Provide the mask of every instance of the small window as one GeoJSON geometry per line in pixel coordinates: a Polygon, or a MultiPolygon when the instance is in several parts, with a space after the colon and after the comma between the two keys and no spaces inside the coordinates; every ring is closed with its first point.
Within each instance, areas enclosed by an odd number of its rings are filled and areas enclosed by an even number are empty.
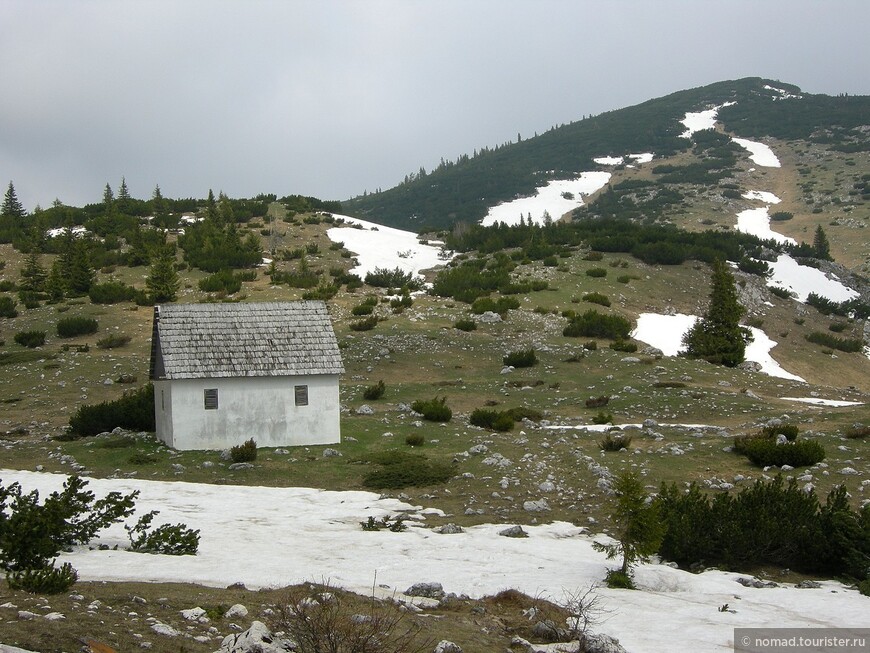
{"type": "Polygon", "coordinates": [[[308,385],[298,385],[294,387],[295,393],[295,406],[308,406],[308,385]]]}
{"type": "Polygon", "coordinates": [[[218,409],[218,389],[204,389],[204,408],[207,410],[214,410],[218,409]]]}

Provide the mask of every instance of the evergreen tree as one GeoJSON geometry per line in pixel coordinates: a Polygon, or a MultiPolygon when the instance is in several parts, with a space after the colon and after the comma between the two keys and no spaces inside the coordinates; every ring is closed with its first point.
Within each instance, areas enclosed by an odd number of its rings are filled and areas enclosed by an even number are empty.
{"type": "Polygon", "coordinates": [[[68,288],[70,296],[83,296],[88,294],[91,286],[95,280],[96,274],[91,264],[89,250],[87,243],[82,240],[77,240],[73,246],[68,281],[68,288]]]}
{"type": "Polygon", "coordinates": [[[821,225],[818,225],[814,235],[813,246],[813,250],[815,258],[826,260],[833,260],[830,253],[830,247],[828,239],[821,225]]]}
{"type": "Polygon", "coordinates": [[[157,303],[174,302],[177,298],[177,294],[180,287],[180,281],[175,266],[174,254],[170,251],[164,251],[154,259],[148,276],[146,280],[146,286],[151,296],[151,301],[157,303]]]}
{"type": "Polygon", "coordinates": [[[104,209],[108,212],[112,207],[114,203],[114,194],[112,189],[108,182],[106,184],[103,195],[103,199],[104,209]]]}
{"type": "Polygon", "coordinates": [[[26,217],[26,212],[23,206],[17,197],[12,180],[10,181],[4,199],[0,212],[0,216],[16,219],[20,219],[26,217]]]}
{"type": "Polygon", "coordinates": [[[657,502],[649,501],[642,483],[634,472],[624,472],[615,480],[614,487],[617,498],[617,503],[614,515],[618,531],[615,537],[617,543],[611,544],[594,543],[593,547],[597,550],[606,553],[609,559],[622,555],[622,564],[618,572],[623,578],[624,586],[631,586],[631,569],[635,564],[646,561],[658,551],[665,532],[665,527],[660,517],[660,510],[657,502]]]}
{"type": "Polygon", "coordinates": [[[742,362],[745,357],[745,349],[749,334],[747,330],[739,326],[739,322],[744,313],[744,309],[738,301],[734,279],[727,266],[721,259],[716,259],[712,265],[710,302],[703,318],[699,319],[684,336],[683,343],[686,348],[684,355],[691,358],[700,358],[712,363],[733,367],[742,362]]]}
{"type": "Polygon", "coordinates": [[[166,200],[163,196],[159,185],[156,185],[152,195],[151,206],[151,211],[153,216],[153,220],[152,224],[156,227],[163,228],[170,228],[178,225],[176,224],[171,224],[166,200]]]}
{"type": "Polygon", "coordinates": [[[20,290],[34,292],[44,292],[47,274],[40,262],[39,252],[35,250],[31,250],[20,273],[20,280],[18,285],[20,290]]]}
{"type": "Polygon", "coordinates": [[[215,223],[218,221],[218,216],[217,205],[212,189],[209,190],[206,202],[206,214],[205,218],[215,223]]]}
{"type": "Polygon", "coordinates": [[[117,200],[121,201],[127,201],[131,199],[126,182],[125,177],[122,176],[122,180],[121,184],[119,188],[117,200]]]}
{"type": "Polygon", "coordinates": [[[54,261],[47,279],[45,283],[45,292],[48,294],[48,303],[57,303],[63,300],[67,292],[67,288],[66,279],[63,274],[62,269],[62,262],[59,256],[54,261]]]}
{"type": "Polygon", "coordinates": [[[221,224],[225,226],[234,224],[235,222],[232,205],[228,197],[222,192],[220,192],[217,204],[217,208],[218,218],[221,224]]]}

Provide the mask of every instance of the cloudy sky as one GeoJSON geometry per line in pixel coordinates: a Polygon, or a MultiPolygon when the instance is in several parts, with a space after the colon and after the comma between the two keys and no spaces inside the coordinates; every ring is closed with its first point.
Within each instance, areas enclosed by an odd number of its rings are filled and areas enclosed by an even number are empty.
{"type": "Polygon", "coordinates": [[[207,0],[0,0],[0,185],[12,181],[27,210],[58,198],[72,206],[100,201],[106,182],[116,189],[123,175],[133,196],[148,199],[157,183],[169,197],[204,197],[210,188],[245,198],[261,192],[341,199],[399,183],[404,175],[485,146],[492,146],[588,115],[627,106],[683,89],[746,76],[761,76],[793,83],[812,93],[870,94],[870,3],[865,0],[383,0],[238,1],[207,0]]]}

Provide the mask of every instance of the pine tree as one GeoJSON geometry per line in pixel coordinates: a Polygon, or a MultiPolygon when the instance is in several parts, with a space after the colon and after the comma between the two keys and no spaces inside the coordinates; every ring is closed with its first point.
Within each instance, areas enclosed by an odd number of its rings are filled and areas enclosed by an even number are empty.
{"type": "Polygon", "coordinates": [[[131,199],[126,182],[125,177],[122,176],[122,180],[121,184],[119,188],[117,200],[121,201],[127,201],[131,199]]]}
{"type": "Polygon", "coordinates": [[[18,285],[20,290],[34,292],[44,292],[47,274],[40,262],[39,251],[32,250],[28,256],[20,273],[20,280],[18,285]]]}
{"type": "Polygon", "coordinates": [[[710,302],[703,318],[699,319],[684,336],[683,343],[686,347],[684,355],[690,358],[700,358],[712,363],[733,367],[744,361],[746,343],[749,337],[747,330],[739,326],[739,322],[744,313],[744,309],[739,303],[733,276],[723,261],[718,259],[712,265],[710,302]]]}
{"type": "Polygon", "coordinates": [[[88,246],[85,241],[80,240],[75,242],[72,251],[68,281],[68,288],[70,296],[83,296],[88,294],[91,286],[95,280],[96,274],[91,264],[88,246]]]}
{"type": "Polygon", "coordinates": [[[54,261],[47,279],[45,283],[45,291],[48,295],[48,303],[57,303],[63,300],[67,292],[67,288],[66,279],[63,274],[62,269],[62,261],[58,256],[54,261]]]}
{"type": "Polygon", "coordinates": [[[103,199],[104,208],[106,211],[110,210],[114,203],[114,194],[112,189],[108,182],[104,188],[103,199]]]}
{"type": "Polygon", "coordinates": [[[622,555],[621,568],[608,573],[608,580],[615,571],[622,577],[618,582],[625,586],[631,587],[631,569],[635,564],[646,561],[657,552],[664,536],[665,528],[660,516],[658,503],[649,501],[642,483],[634,472],[624,472],[615,481],[614,488],[617,498],[617,503],[614,515],[618,531],[615,537],[617,543],[611,544],[594,543],[593,547],[597,550],[606,553],[609,559],[622,555]]]}
{"type": "Polygon", "coordinates": [[[818,225],[814,235],[813,246],[813,250],[815,258],[825,260],[833,260],[830,253],[830,247],[828,239],[821,225],[818,225]]]}
{"type": "Polygon", "coordinates": [[[18,219],[26,217],[26,212],[17,197],[12,180],[10,181],[4,199],[0,212],[0,216],[18,219]]]}
{"type": "Polygon", "coordinates": [[[169,251],[164,251],[154,259],[148,276],[146,280],[146,286],[151,296],[151,301],[156,303],[176,302],[178,291],[180,287],[180,281],[175,266],[174,255],[169,251]]]}

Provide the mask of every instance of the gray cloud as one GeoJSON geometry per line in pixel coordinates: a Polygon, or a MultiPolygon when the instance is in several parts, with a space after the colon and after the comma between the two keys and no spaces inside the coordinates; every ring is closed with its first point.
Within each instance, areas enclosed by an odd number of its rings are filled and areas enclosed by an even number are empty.
{"type": "Polygon", "coordinates": [[[40,2],[5,0],[0,8],[0,184],[12,179],[25,206],[48,205],[56,197],[75,205],[99,201],[106,181],[116,187],[123,174],[134,197],[149,197],[156,183],[171,197],[204,196],[210,187],[237,196],[301,193],[335,200],[398,183],[405,174],[476,149],[531,135],[558,124],[694,86],[746,76],[765,76],[800,85],[806,92],[866,94],[870,91],[870,46],[862,30],[870,21],[870,4],[862,0],[765,2],[507,0],[222,2],[195,0],[40,2]]]}

